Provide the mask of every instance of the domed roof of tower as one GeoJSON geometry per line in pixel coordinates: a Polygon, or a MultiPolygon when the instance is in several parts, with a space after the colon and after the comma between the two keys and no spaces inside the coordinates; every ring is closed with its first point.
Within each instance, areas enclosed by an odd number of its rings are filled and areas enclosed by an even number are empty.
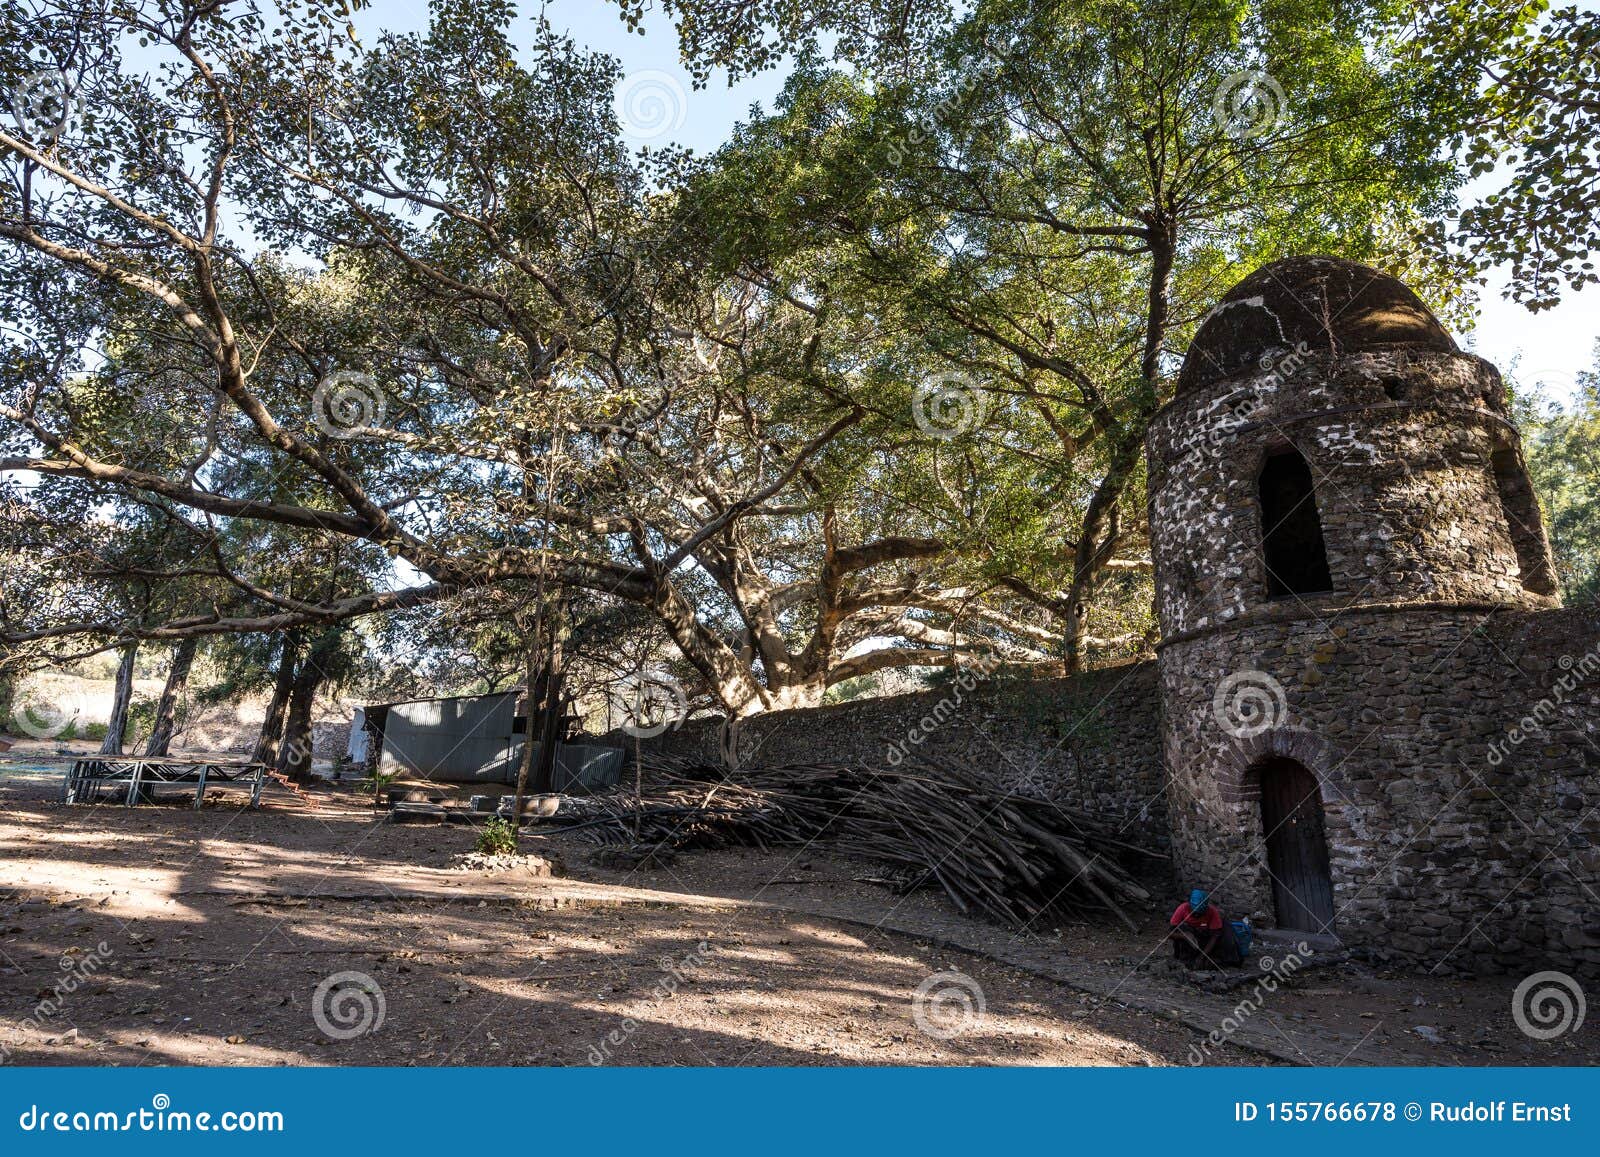
{"type": "Polygon", "coordinates": [[[1259,367],[1274,351],[1294,349],[1303,341],[1311,351],[1343,354],[1376,347],[1402,346],[1456,353],[1458,346],[1425,304],[1399,279],[1354,261],[1324,256],[1301,256],[1275,261],[1256,270],[1225,295],[1201,326],[1187,353],[1177,388],[1179,393],[1259,367]]]}

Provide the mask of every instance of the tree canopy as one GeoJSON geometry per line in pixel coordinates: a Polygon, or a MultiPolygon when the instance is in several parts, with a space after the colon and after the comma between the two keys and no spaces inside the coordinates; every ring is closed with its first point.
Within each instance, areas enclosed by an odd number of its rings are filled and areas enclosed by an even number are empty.
{"type": "MultiPolygon", "coordinates": [[[[383,647],[454,678],[504,682],[528,618],[561,603],[576,648],[619,677],[630,663],[674,662],[700,701],[733,715],[806,704],[882,671],[986,660],[1042,673],[1140,653],[1152,642],[1141,445],[1195,327],[1225,288],[1262,261],[1297,252],[1337,252],[1401,273],[1448,316],[1465,316],[1474,260],[1519,260],[1488,208],[1456,217],[1458,192],[1476,161],[1497,81],[1464,91],[1471,68],[1553,58],[1545,43],[1592,30],[1528,13],[1482,24],[1474,46],[1440,30],[1451,11],[1321,0],[986,0],[963,8],[673,3],[687,60],[740,72],[798,54],[778,106],[755,112],[714,155],[628,149],[612,104],[619,65],[506,3],[435,2],[426,32],[359,37],[347,2],[5,0],[0,74],[27,97],[0,131],[0,286],[12,321],[0,337],[0,484],[9,510],[0,637],[33,662],[127,643],[290,632],[302,663],[344,621],[383,616],[383,647]],[[1476,249],[1439,240],[1449,220],[1476,249]]],[[[1572,171],[1544,167],[1565,192],[1538,235],[1537,297],[1583,282],[1588,241],[1571,206],[1572,171]]],[[[1554,140],[1571,125],[1537,103],[1517,123],[1524,139],[1554,140]]],[[[1554,79],[1579,94],[1589,72],[1554,79]]]]}

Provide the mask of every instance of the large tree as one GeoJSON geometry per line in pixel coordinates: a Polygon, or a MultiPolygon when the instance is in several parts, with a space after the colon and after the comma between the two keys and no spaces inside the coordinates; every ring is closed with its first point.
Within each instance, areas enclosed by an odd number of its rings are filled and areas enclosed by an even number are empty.
{"type": "MultiPolygon", "coordinates": [[[[930,45],[927,66],[868,79],[812,61],[791,79],[778,112],[743,129],[702,178],[701,199],[719,205],[704,230],[730,267],[792,298],[831,300],[835,309],[873,319],[881,332],[927,352],[919,368],[935,397],[967,403],[961,430],[940,451],[950,470],[977,459],[948,509],[982,508],[985,524],[940,540],[983,564],[972,581],[999,585],[1056,611],[1069,670],[1083,661],[1097,597],[1143,565],[1142,440],[1195,326],[1226,287],[1264,260],[1297,252],[1335,252],[1407,273],[1447,307],[1458,287],[1437,256],[1414,247],[1412,225],[1447,205],[1458,175],[1435,155],[1424,92],[1400,56],[1388,7],[1324,2],[1252,5],[1214,0],[987,0],[930,45]]],[[[881,400],[883,383],[867,373],[860,385],[881,400]]],[[[1145,603],[1149,591],[1135,584],[1124,592],[1145,603]]]]}
{"type": "MultiPolygon", "coordinates": [[[[17,358],[0,401],[1,468],[153,511],[207,539],[201,582],[230,593],[211,610],[121,628],[126,639],[299,630],[308,641],[348,618],[478,598],[535,606],[576,591],[648,612],[717,702],[732,715],[817,702],[828,686],[888,667],[948,663],[976,649],[1037,668],[1077,665],[1094,634],[1090,606],[1110,589],[1141,602],[1140,440],[1189,327],[1238,270],[1268,255],[1310,247],[1403,261],[1390,239],[1447,192],[1451,179],[1415,135],[1428,110],[1392,69],[1379,24],[1360,5],[1182,0],[978,5],[956,25],[913,20],[932,55],[860,53],[881,74],[869,85],[813,64],[800,71],[777,118],[756,122],[707,168],[673,151],[632,157],[620,142],[610,97],[618,68],[533,21],[515,45],[508,4],[439,3],[428,33],[360,43],[334,2],[134,3],[44,0],[34,12],[4,9],[4,43],[37,45],[62,71],[62,113],[1,131],[0,243],[29,293],[67,299],[67,356],[17,358]],[[86,381],[115,404],[77,406],[86,381]]],[[[1140,647],[1149,615],[1107,614],[1107,651],[1140,647]]]]}
{"type": "Polygon", "coordinates": [[[1555,306],[1563,294],[1600,281],[1592,255],[1600,239],[1600,26],[1600,16],[1568,3],[1552,7],[1544,0],[1435,0],[1415,6],[1410,54],[1418,67],[1418,81],[1432,91],[1438,133],[1472,175],[1484,178],[1492,187],[1465,207],[1445,232],[1484,268],[1499,264],[1508,271],[1507,295],[1535,311],[1555,306]]]}
{"type": "Polygon", "coordinates": [[[243,609],[127,628],[136,639],[310,628],[486,589],[577,587],[646,607],[729,712],[815,701],[828,683],[881,665],[942,660],[962,636],[937,627],[895,654],[850,655],[845,619],[926,586],[903,567],[942,550],[885,504],[847,525],[829,515],[827,499],[855,482],[828,454],[870,415],[842,391],[842,360],[862,339],[864,322],[772,295],[756,303],[685,260],[670,183],[676,159],[641,165],[619,145],[609,96],[617,69],[538,25],[522,59],[508,39],[505,7],[442,4],[426,37],[386,37],[370,51],[345,42],[334,6],[285,4],[268,19],[252,6],[54,3],[35,14],[29,34],[64,63],[79,119],[0,133],[11,181],[0,204],[0,235],[18,262],[48,269],[53,282],[104,305],[93,353],[30,373],[0,405],[9,447],[0,467],[151,504],[212,534],[211,574],[249,597],[243,609]],[[358,553],[349,584],[294,584],[272,528],[309,550],[338,539],[358,553]],[[102,383],[132,372],[153,420],[143,430],[69,404],[84,375],[102,383]],[[152,72],[122,58],[130,34],[164,62],[152,72]]]}

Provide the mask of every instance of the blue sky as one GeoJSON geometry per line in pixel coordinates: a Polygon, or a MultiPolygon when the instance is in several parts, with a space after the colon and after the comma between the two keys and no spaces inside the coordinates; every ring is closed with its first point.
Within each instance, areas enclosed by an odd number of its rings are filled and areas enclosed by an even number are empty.
{"type": "MultiPolygon", "coordinates": [[[[619,108],[625,124],[634,124],[639,144],[659,145],[672,142],[706,153],[718,147],[755,101],[770,106],[783,81],[782,71],[771,71],[729,87],[725,76],[715,76],[706,88],[696,92],[678,58],[676,33],[658,9],[645,20],[645,35],[630,34],[608,0],[555,0],[545,9],[553,25],[568,32],[579,43],[617,57],[626,76],[619,88],[619,108]]],[[[1526,384],[1542,380],[1554,398],[1570,398],[1578,372],[1594,368],[1596,343],[1600,338],[1600,286],[1566,298],[1558,308],[1534,314],[1502,297],[1504,273],[1494,273],[1481,297],[1477,325],[1471,333],[1458,336],[1476,352],[1508,372],[1515,365],[1518,379],[1526,384]]],[[[427,15],[426,0],[374,0],[374,7],[357,22],[364,29],[410,30],[423,28],[427,15]]],[[[1600,0],[1578,0],[1580,9],[1600,12],[1600,0]]]]}

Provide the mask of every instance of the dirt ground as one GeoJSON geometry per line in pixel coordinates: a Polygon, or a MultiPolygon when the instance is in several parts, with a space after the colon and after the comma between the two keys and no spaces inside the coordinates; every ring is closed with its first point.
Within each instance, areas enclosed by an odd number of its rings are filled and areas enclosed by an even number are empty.
{"type": "Polygon", "coordinates": [[[470,827],[390,824],[351,797],[322,796],[309,808],[276,793],[256,812],[228,801],[196,811],[179,807],[66,807],[54,802],[58,779],[0,775],[0,1054],[12,1064],[257,1064],[758,1065],[824,1064],[1075,1065],[1273,1064],[1349,1051],[1347,1063],[1597,1064],[1597,1034],[1587,1028],[1562,1042],[1536,1043],[1515,1030],[1507,1004],[1515,978],[1422,977],[1349,965],[1306,973],[1270,996],[1250,1027],[1257,1041],[1283,1039],[1276,1052],[1224,1043],[1201,1054],[1207,1017],[1239,998],[1207,996],[1163,966],[1155,914],[1140,935],[1079,925],[1015,933],[959,918],[933,893],[899,896],[875,881],[874,865],[807,851],[698,853],[646,873],[602,870],[577,835],[527,838],[524,847],[564,866],[564,876],[451,868],[473,841],[470,827]]]}

